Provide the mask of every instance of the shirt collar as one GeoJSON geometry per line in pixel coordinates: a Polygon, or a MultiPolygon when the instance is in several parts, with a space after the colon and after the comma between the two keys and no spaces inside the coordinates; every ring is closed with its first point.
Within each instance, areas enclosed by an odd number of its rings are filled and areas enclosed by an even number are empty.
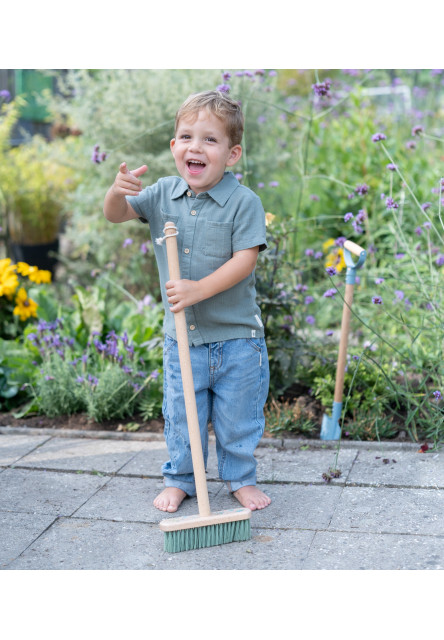
{"type": "MultiPolygon", "coordinates": [[[[221,181],[206,193],[211,196],[214,201],[221,206],[224,206],[234,191],[239,186],[239,182],[232,172],[226,171],[221,181]]],[[[187,183],[182,177],[173,189],[171,196],[172,199],[177,199],[190,189],[187,183]]]]}

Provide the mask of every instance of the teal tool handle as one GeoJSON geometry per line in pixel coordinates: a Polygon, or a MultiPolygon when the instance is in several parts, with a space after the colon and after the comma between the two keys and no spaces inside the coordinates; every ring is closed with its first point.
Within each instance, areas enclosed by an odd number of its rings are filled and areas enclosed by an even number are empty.
{"type": "Polygon", "coordinates": [[[362,267],[365,261],[367,254],[365,250],[355,243],[346,239],[343,246],[344,248],[344,259],[347,267],[346,274],[346,284],[355,284],[356,276],[356,272],[358,268],[362,267]],[[358,257],[358,261],[355,263],[352,257],[352,253],[358,257]]]}

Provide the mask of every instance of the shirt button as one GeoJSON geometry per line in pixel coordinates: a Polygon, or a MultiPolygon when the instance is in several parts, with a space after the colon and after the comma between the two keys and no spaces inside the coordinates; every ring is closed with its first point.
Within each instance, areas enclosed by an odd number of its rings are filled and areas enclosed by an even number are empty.
{"type": "Polygon", "coordinates": [[[185,254],[187,254],[191,251],[190,250],[189,248],[185,248],[184,251],[185,254]]]}
{"type": "Polygon", "coordinates": [[[191,213],[192,216],[196,215],[197,211],[196,213],[196,210],[191,210],[190,214],[191,213]]]}
{"type": "Polygon", "coordinates": [[[193,325],[189,325],[191,326],[189,327],[191,331],[194,331],[195,329],[195,325],[191,324],[193,325]]]}
{"type": "Polygon", "coordinates": [[[187,191],[187,194],[185,194],[189,197],[191,197],[191,191],[187,191]]]}

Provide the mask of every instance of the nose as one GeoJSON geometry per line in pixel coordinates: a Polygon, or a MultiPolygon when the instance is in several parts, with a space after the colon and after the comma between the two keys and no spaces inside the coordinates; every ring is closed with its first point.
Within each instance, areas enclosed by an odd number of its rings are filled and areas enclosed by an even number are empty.
{"type": "Polygon", "coordinates": [[[189,149],[192,151],[196,152],[200,152],[202,148],[201,140],[197,137],[193,137],[190,142],[189,149]]]}

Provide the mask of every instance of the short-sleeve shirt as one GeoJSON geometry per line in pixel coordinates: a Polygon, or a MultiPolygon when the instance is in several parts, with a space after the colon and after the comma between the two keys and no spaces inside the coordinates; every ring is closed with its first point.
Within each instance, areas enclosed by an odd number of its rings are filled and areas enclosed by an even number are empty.
{"type": "MultiPolygon", "coordinates": [[[[142,220],[149,223],[159,273],[162,298],[165,310],[164,331],[171,337],[176,339],[174,315],[170,310],[166,294],[165,285],[169,278],[165,243],[158,245],[155,240],[163,236],[165,223],[171,221],[176,225],[178,232],[177,239],[181,279],[199,280],[212,273],[230,259],[234,252],[258,246],[260,251],[266,249],[265,213],[259,197],[252,191],[240,183],[232,173],[227,171],[220,182],[210,190],[196,195],[183,178],[172,176],[159,179],[157,183],[146,188],[137,196],[127,196],[127,200],[142,220]]],[[[238,338],[264,337],[264,330],[259,307],[256,302],[255,271],[231,288],[185,309],[190,346],[238,338]]]]}

